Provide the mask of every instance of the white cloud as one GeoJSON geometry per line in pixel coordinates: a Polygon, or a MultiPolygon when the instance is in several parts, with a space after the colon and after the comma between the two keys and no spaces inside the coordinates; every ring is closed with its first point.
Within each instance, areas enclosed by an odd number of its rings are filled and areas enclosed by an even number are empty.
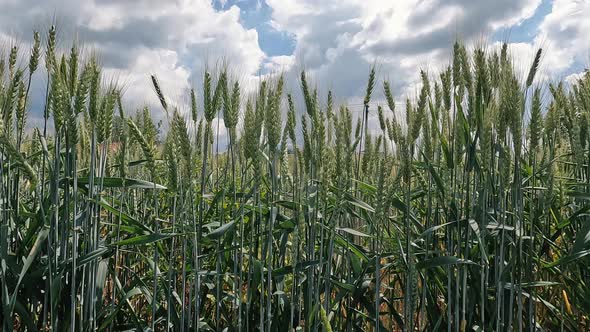
{"type": "Polygon", "coordinates": [[[545,17],[539,28],[536,42],[541,43],[546,42],[548,51],[553,60],[546,67],[553,72],[560,72],[565,70],[575,63],[587,64],[590,60],[590,39],[587,34],[590,29],[590,19],[588,15],[590,12],[590,2],[585,0],[553,0],[552,12],[545,17]]]}
{"type": "MultiPolygon", "coordinates": [[[[199,93],[205,66],[219,65],[219,59],[228,64],[248,92],[252,91],[260,80],[259,74],[287,72],[287,92],[299,93],[298,72],[306,68],[312,82],[318,82],[320,95],[324,101],[327,89],[333,90],[337,101],[361,102],[369,69],[372,64],[378,64],[379,81],[373,100],[383,100],[380,81],[389,79],[399,100],[414,96],[419,82],[418,69],[427,69],[433,76],[448,61],[454,39],[460,38],[470,43],[489,39],[494,33],[519,25],[534,14],[542,0],[508,0],[486,1],[460,0],[399,0],[387,2],[380,0],[265,0],[271,11],[270,26],[295,38],[295,50],[292,55],[268,56],[260,49],[257,30],[243,28],[240,8],[221,0],[224,10],[219,12],[213,8],[210,0],[100,0],[88,1],[66,0],[0,0],[0,34],[14,35],[24,39],[23,45],[30,41],[32,28],[45,29],[54,14],[62,25],[62,39],[68,41],[73,34],[78,34],[86,47],[100,50],[107,75],[119,78],[126,88],[126,101],[133,106],[158,105],[149,77],[153,72],[157,75],[166,94],[171,100],[186,101],[186,88],[193,85],[199,93]]],[[[516,66],[522,75],[526,75],[537,47],[543,47],[544,55],[537,81],[563,78],[590,62],[590,40],[584,32],[590,31],[590,2],[586,0],[554,0],[551,13],[544,17],[535,31],[536,37],[531,41],[511,44],[512,54],[518,54],[516,66]]],[[[257,0],[255,11],[261,10],[263,3],[257,0]]],[[[490,47],[499,47],[492,40],[490,47]]]]}
{"type": "Polygon", "coordinates": [[[295,56],[291,55],[285,55],[281,56],[274,56],[269,58],[267,63],[264,64],[264,68],[268,73],[285,72],[291,70],[295,64],[295,56]]]}
{"type": "Polygon", "coordinates": [[[564,79],[568,84],[573,85],[578,83],[580,79],[584,78],[585,72],[576,72],[578,73],[573,73],[565,77],[564,79]]]}
{"type": "MultiPolygon", "coordinates": [[[[540,67],[535,78],[536,83],[546,84],[558,80],[564,80],[571,83],[578,74],[590,61],[590,41],[585,33],[590,30],[590,20],[586,17],[590,10],[590,2],[574,0],[554,0],[552,7],[552,11],[544,17],[536,30],[534,39],[529,42],[510,43],[509,46],[515,67],[521,78],[525,79],[534,58],[536,52],[539,48],[543,49],[540,67]]],[[[502,44],[498,42],[493,45],[498,48],[502,44]]]]}
{"type": "Polygon", "coordinates": [[[125,101],[134,107],[139,107],[144,104],[157,105],[149,75],[153,73],[157,74],[163,89],[170,99],[182,101],[187,88],[194,85],[198,92],[206,65],[213,65],[221,58],[249,81],[256,76],[265,58],[264,52],[259,48],[257,30],[244,28],[240,22],[240,10],[235,5],[223,11],[216,11],[209,0],[180,0],[170,1],[148,0],[97,0],[93,1],[53,0],[38,2],[34,0],[0,0],[0,33],[14,34],[26,42],[30,41],[34,29],[46,30],[52,19],[51,13],[55,13],[62,42],[61,47],[68,48],[73,35],[78,35],[86,48],[96,49],[99,53],[107,76],[120,78],[126,90],[125,101]]]}
{"type": "Polygon", "coordinates": [[[152,49],[141,51],[127,69],[105,69],[105,77],[116,77],[124,89],[126,100],[132,100],[135,105],[160,105],[151,85],[150,75],[155,74],[166,95],[167,99],[173,104],[176,102],[181,101],[185,91],[188,87],[188,80],[190,75],[190,71],[179,63],[178,54],[174,51],[166,49],[152,49]]]}
{"type": "MultiPolygon", "coordinates": [[[[505,0],[484,2],[467,0],[429,0],[425,1],[407,0],[385,2],[377,0],[331,0],[319,2],[311,0],[266,0],[272,10],[273,27],[293,34],[296,38],[295,63],[300,64],[327,88],[333,89],[338,97],[358,100],[363,95],[370,64],[378,63],[380,76],[391,79],[397,95],[414,95],[414,85],[418,80],[418,69],[423,68],[435,74],[449,58],[453,41],[458,37],[470,42],[503,28],[508,28],[532,16],[541,0],[505,0]]],[[[374,99],[381,99],[381,88],[379,84],[374,99]]]]}

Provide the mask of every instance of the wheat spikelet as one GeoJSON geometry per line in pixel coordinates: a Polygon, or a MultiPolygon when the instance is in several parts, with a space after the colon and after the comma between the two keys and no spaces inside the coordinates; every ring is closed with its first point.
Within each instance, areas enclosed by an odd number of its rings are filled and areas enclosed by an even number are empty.
{"type": "Polygon", "coordinates": [[[215,111],[212,105],[211,104],[211,97],[212,79],[210,74],[207,70],[204,75],[204,79],[203,86],[204,92],[203,96],[204,100],[204,111],[207,122],[211,122],[215,116],[215,111]]]}
{"type": "Polygon", "coordinates": [[[191,88],[190,92],[191,104],[191,113],[193,122],[196,122],[198,118],[197,108],[197,104],[195,90],[191,88]]]}
{"type": "Polygon", "coordinates": [[[29,75],[32,75],[36,70],[38,66],[40,55],[40,45],[41,41],[40,39],[40,35],[38,31],[36,31],[35,30],[33,39],[34,39],[33,45],[31,50],[31,54],[29,64],[29,75]]]}
{"type": "Polygon", "coordinates": [[[26,90],[24,82],[20,81],[19,86],[18,99],[18,103],[16,109],[17,132],[21,134],[25,126],[26,122],[26,90]]]}
{"type": "Polygon", "coordinates": [[[64,122],[64,106],[65,108],[64,99],[65,99],[62,82],[58,74],[54,73],[51,80],[51,108],[52,114],[54,118],[54,126],[57,133],[61,129],[64,122]]]}
{"type": "Polygon", "coordinates": [[[235,81],[233,87],[231,99],[231,103],[232,107],[230,110],[228,118],[229,126],[234,129],[237,124],[239,115],[240,103],[240,86],[238,81],[235,81]]]}
{"type": "Polygon", "coordinates": [[[48,33],[47,41],[46,58],[46,68],[49,73],[52,69],[52,68],[56,63],[55,55],[56,47],[56,40],[57,36],[56,35],[57,33],[55,25],[52,25],[49,30],[48,33]]]}
{"type": "Polygon", "coordinates": [[[493,54],[489,56],[488,60],[488,64],[490,76],[490,84],[492,88],[496,88],[499,86],[500,76],[500,60],[499,56],[497,52],[494,52],[493,54]]]}
{"type": "Polygon", "coordinates": [[[201,118],[198,123],[196,130],[195,139],[197,143],[196,146],[196,153],[198,157],[201,157],[202,150],[203,134],[203,119],[201,118]]]}
{"type": "Polygon", "coordinates": [[[98,118],[97,116],[99,105],[99,95],[101,84],[101,72],[99,67],[94,58],[89,64],[88,72],[89,88],[89,97],[88,114],[90,118],[91,123],[93,126],[95,122],[98,118]]]}
{"type": "Polygon", "coordinates": [[[395,133],[392,125],[393,121],[389,119],[386,119],[386,125],[388,137],[390,141],[395,141],[395,133]]]}
{"type": "Polygon", "coordinates": [[[4,122],[5,128],[5,132],[10,138],[13,128],[13,121],[14,111],[18,106],[19,98],[19,87],[21,82],[22,72],[19,68],[15,73],[12,78],[9,86],[5,93],[5,96],[3,101],[3,112],[2,117],[4,122]]]}
{"type": "Polygon", "coordinates": [[[364,143],[362,159],[361,168],[363,174],[367,174],[369,172],[372,165],[373,153],[372,155],[373,150],[372,141],[372,137],[369,133],[365,138],[364,143]]]}
{"type": "Polygon", "coordinates": [[[386,97],[387,103],[390,110],[394,115],[395,118],[395,103],[393,95],[391,91],[391,89],[389,81],[384,81],[383,83],[384,93],[386,97]]]}
{"type": "Polygon", "coordinates": [[[423,98],[424,95],[421,93],[420,99],[417,107],[415,110],[409,99],[406,100],[406,112],[410,115],[408,123],[409,126],[407,136],[408,134],[408,143],[413,144],[416,140],[420,134],[420,130],[422,125],[423,118],[425,111],[425,103],[420,102],[423,98]]]}
{"type": "Polygon", "coordinates": [[[296,121],[296,115],[295,106],[291,94],[287,94],[288,105],[287,122],[286,129],[288,133],[290,139],[293,145],[296,146],[296,137],[295,133],[296,121]]]}
{"type": "Polygon", "coordinates": [[[114,111],[117,96],[117,92],[115,88],[111,87],[103,98],[102,101],[103,106],[100,115],[100,131],[101,141],[106,142],[110,137],[112,132],[114,111]]]}
{"type": "Polygon", "coordinates": [[[135,123],[131,118],[127,118],[127,124],[131,134],[139,144],[142,151],[147,161],[148,167],[153,179],[155,176],[155,161],[154,152],[152,146],[148,142],[139,129],[135,123]]]}
{"type": "Polygon", "coordinates": [[[163,154],[167,169],[166,173],[168,178],[168,184],[167,188],[172,192],[175,192],[178,188],[178,178],[179,180],[178,164],[176,156],[178,151],[178,146],[175,141],[177,137],[175,127],[169,131],[164,145],[164,149],[163,154]]]}
{"type": "Polygon", "coordinates": [[[446,70],[443,71],[440,75],[442,90],[442,96],[444,108],[447,114],[451,108],[451,84],[452,74],[451,67],[447,66],[446,70]]]}
{"type": "Polygon", "coordinates": [[[374,88],[375,82],[375,75],[376,75],[375,71],[375,67],[374,64],[371,68],[368,81],[365,95],[363,103],[366,108],[370,102],[373,88],[374,88]]]}
{"type": "Polygon", "coordinates": [[[161,89],[161,87],[156,76],[155,75],[151,75],[151,81],[162,107],[167,114],[168,112],[168,106],[164,95],[161,89]]]}
{"type": "Polygon", "coordinates": [[[434,102],[434,106],[438,117],[438,115],[443,106],[443,93],[441,87],[441,85],[437,82],[435,82],[434,89],[434,97],[435,95],[434,102]]]}
{"type": "Polygon", "coordinates": [[[311,135],[309,129],[308,131],[308,127],[307,118],[303,115],[302,114],[301,121],[303,141],[303,158],[305,162],[305,168],[302,169],[306,170],[309,169],[312,162],[313,157],[312,156],[312,150],[311,135]]]}
{"type": "Polygon", "coordinates": [[[180,150],[181,155],[183,156],[186,164],[187,172],[190,176],[190,171],[192,154],[192,150],[191,146],[187,127],[184,119],[176,109],[175,109],[173,117],[173,131],[176,135],[175,139],[180,150]]]}
{"type": "Polygon", "coordinates": [[[331,120],[334,114],[333,113],[333,95],[331,89],[329,92],[328,90],[327,102],[326,113],[326,117],[328,121],[332,121],[331,120]]]}
{"type": "Polygon", "coordinates": [[[540,140],[542,127],[542,120],[543,122],[541,111],[540,89],[536,88],[533,95],[531,106],[531,119],[529,124],[530,140],[530,151],[534,151],[538,146],[540,140]]]}
{"type": "Polygon", "coordinates": [[[0,54],[0,88],[2,89],[6,88],[4,86],[4,78],[6,63],[3,57],[3,54],[0,54]]]}
{"type": "Polygon", "coordinates": [[[378,118],[380,126],[380,128],[384,133],[386,129],[385,117],[384,119],[384,117],[383,110],[381,106],[378,106],[378,118]]]}
{"type": "Polygon", "coordinates": [[[76,115],[80,114],[84,111],[86,104],[88,92],[88,83],[85,77],[84,73],[83,73],[80,80],[78,80],[74,102],[74,112],[76,115]]]}
{"type": "Polygon", "coordinates": [[[13,146],[7,136],[0,134],[0,146],[2,146],[9,157],[13,159],[16,162],[18,167],[20,168],[31,183],[31,187],[35,187],[38,180],[36,173],[20,152],[13,146]]]}
{"type": "Polygon", "coordinates": [[[453,87],[461,86],[463,83],[461,72],[461,66],[462,64],[461,59],[461,45],[457,40],[454,44],[453,48],[452,69],[452,75],[453,87]]]}
{"type": "Polygon", "coordinates": [[[311,94],[305,71],[302,71],[300,77],[301,82],[301,86],[305,102],[307,114],[311,117],[312,117],[315,112],[315,107],[313,102],[313,98],[311,94]]]}
{"type": "Polygon", "coordinates": [[[325,120],[325,116],[323,112],[316,112],[314,117],[312,119],[313,123],[314,139],[314,150],[316,153],[316,157],[318,164],[319,171],[323,173],[323,162],[326,156],[326,135],[325,120]]]}
{"type": "Polygon", "coordinates": [[[235,127],[237,125],[239,112],[240,102],[240,87],[237,81],[234,82],[233,87],[230,94],[227,77],[226,75],[222,75],[222,82],[219,84],[223,84],[223,92],[222,90],[224,108],[223,106],[224,125],[232,131],[235,127]]]}
{"type": "MultiPolygon", "coordinates": [[[[471,64],[469,56],[467,53],[465,46],[461,43],[460,52],[461,70],[463,78],[463,83],[469,94],[469,96],[473,96],[473,81],[471,69],[471,64]]],[[[459,94],[462,95],[462,93],[459,94]]]]}
{"type": "Polygon", "coordinates": [[[265,128],[266,130],[269,150],[273,155],[275,152],[280,140],[282,120],[281,119],[280,107],[283,85],[283,76],[281,75],[278,80],[276,88],[268,94],[268,99],[266,111],[265,122],[265,128]]]}
{"type": "Polygon", "coordinates": [[[243,148],[245,158],[253,160],[255,157],[258,144],[259,136],[257,138],[256,125],[257,127],[256,115],[251,101],[247,101],[246,108],[244,119],[244,131],[242,136],[244,144],[243,148]]]}
{"type": "Polygon", "coordinates": [[[529,71],[526,82],[526,88],[530,87],[532,84],[540,63],[542,53],[542,49],[540,48],[539,48],[536,53],[532,64],[529,70],[529,71]]]}
{"type": "Polygon", "coordinates": [[[18,53],[18,48],[17,46],[13,46],[9,54],[9,58],[8,62],[9,66],[9,79],[12,79],[15,73],[18,53]]]}
{"type": "Polygon", "coordinates": [[[226,79],[226,75],[225,71],[221,73],[220,77],[217,82],[215,90],[210,105],[211,103],[211,108],[209,114],[210,119],[212,120],[215,116],[219,110],[222,102],[222,93],[223,85],[226,79]]]}
{"type": "Polygon", "coordinates": [[[70,49],[70,55],[68,61],[68,67],[69,71],[68,84],[69,92],[71,96],[76,96],[76,91],[78,79],[79,53],[78,48],[75,42],[70,49]]]}
{"type": "Polygon", "coordinates": [[[503,43],[502,48],[501,46],[500,61],[500,66],[503,68],[508,62],[508,47],[507,43],[503,43]]]}

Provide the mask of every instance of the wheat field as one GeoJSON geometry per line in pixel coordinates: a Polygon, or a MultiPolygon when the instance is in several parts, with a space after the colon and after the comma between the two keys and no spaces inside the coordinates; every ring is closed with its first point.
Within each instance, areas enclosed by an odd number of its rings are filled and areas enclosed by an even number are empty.
{"type": "Polygon", "coordinates": [[[418,95],[396,101],[389,81],[381,80],[374,67],[369,68],[363,112],[353,114],[346,104],[336,105],[331,92],[322,97],[304,70],[299,76],[300,91],[288,91],[282,74],[270,75],[249,94],[227,64],[203,73],[202,91],[190,90],[190,104],[183,110],[167,94],[167,87],[146,72],[161,105],[154,109],[126,109],[121,86],[105,77],[98,58],[80,51],[75,43],[65,50],[59,49],[56,28],[35,35],[32,48],[7,47],[0,61],[0,271],[2,306],[0,317],[4,331],[568,331],[590,331],[590,214],[590,75],[588,71],[575,82],[542,82],[535,78],[544,52],[539,48],[524,78],[514,69],[515,58],[506,44],[497,49],[455,43],[450,64],[440,72],[421,71],[418,95]],[[27,126],[32,80],[46,84],[42,127],[27,126]],[[222,118],[227,134],[227,146],[219,147],[218,118],[222,118]],[[161,114],[167,130],[160,130],[152,114],[161,114]],[[379,119],[377,128],[369,126],[369,117],[379,119]]]}

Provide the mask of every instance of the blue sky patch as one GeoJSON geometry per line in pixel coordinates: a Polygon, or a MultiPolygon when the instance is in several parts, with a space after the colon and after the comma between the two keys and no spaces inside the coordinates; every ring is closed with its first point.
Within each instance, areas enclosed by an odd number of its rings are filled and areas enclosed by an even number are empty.
{"type": "Polygon", "coordinates": [[[494,33],[494,40],[499,41],[506,41],[515,43],[524,42],[531,42],[536,36],[538,27],[542,22],[545,16],[552,12],[552,0],[543,0],[541,4],[537,7],[533,16],[525,20],[519,25],[514,25],[507,30],[500,29],[494,33]]]}
{"type": "Polygon", "coordinates": [[[268,6],[264,0],[228,0],[224,2],[217,0],[213,2],[214,8],[219,11],[226,10],[235,5],[240,9],[240,22],[246,29],[255,29],[258,33],[258,42],[261,49],[265,54],[269,56],[292,55],[295,49],[296,44],[294,36],[287,32],[275,30],[270,23],[272,13],[272,9],[268,6]]]}

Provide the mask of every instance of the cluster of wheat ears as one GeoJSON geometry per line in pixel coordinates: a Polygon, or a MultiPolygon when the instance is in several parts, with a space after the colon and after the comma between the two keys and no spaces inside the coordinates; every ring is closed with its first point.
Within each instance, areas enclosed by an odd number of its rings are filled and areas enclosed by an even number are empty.
{"type": "Polygon", "coordinates": [[[506,43],[499,49],[454,45],[451,64],[438,74],[422,71],[418,96],[405,101],[405,110],[397,110],[389,81],[379,82],[374,68],[370,69],[363,110],[356,119],[346,105],[335,107],[332,92],[322,99],[304,72],[300,72],[301,106],[283,89],[284,77],[277,74],[260,83],[256,92],[249,96],[225,66],[204,73],[202,94],[191,90],[187,113],[175,107],[154,75],[151,79],[162,109],[129,112],[122,107],[120,86],[105,79],[96,57],[83,56],[76,44],[62,53],[57,47],[56,29],[52,26],[43,39],[35,32],[31,51],[9,46],[0,62],[0,284],[2,328],[6,331],[148,331],[426,331],[590,330],[590,212],[590,72],[573,83],[537,84],[535,79],[542,53],[539,48],[526,77],[519,79],[506,43]],[[37,79],[47,84],[45,98],[43,127],[26,129],[30,85],[37,79]],[[228,137],[227,149],[215,149],[216,117],[222,118],[228,137]],[[167,130],[161,134],[150,112],[163,112],[167,130]],[[367,120],[377,115],[380,128],[371,129],[367,120]],[[381,106],[370,100],[375,94],[387,101],[381,106]]]}

